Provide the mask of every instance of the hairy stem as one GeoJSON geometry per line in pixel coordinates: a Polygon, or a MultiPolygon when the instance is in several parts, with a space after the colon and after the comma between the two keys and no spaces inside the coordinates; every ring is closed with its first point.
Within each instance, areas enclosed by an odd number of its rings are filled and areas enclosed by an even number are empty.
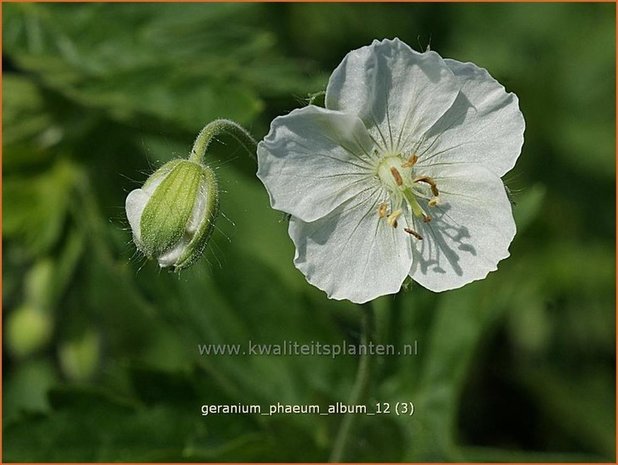
{"type": "Polygon", "coordinates": [[[245,149],[254,160],[256,159],[257,142],[253,138],[246,130],[236,123],[230,120],[224,119],[218,119],[211,122],[204,127],[198,135],[194,143],[189,160],[195,162],[201,163],[202,162],[207,149],[213,138],[219,135],[230,135],[245,149]]]}
{"type": "MultiPolygon", "coordinates": [[[[371,374],[372,356],[366,352],[360,359],[355,381],[348,403],[348,405],[360,405],[366,400],[371,374]]],[[[357,414],[349,413],[344,416],[337,434],[329,460],[331,462],[341,462],[345,456],[352,438],[357,414]]],[[[375,315],[370,302],[361,306],[362,315],[361,330],[361,344],[367,347],[372,339],[373,335],[375,315]]]]}

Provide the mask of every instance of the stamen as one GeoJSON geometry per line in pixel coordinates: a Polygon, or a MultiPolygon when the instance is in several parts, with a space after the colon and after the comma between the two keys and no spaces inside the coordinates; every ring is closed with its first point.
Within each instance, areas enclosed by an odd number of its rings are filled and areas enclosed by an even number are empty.
{"type": "Polygon", "coordinates": [[[421,177],[417,177],[414,181],[415,183],[422,182],[427,184],[430,186],[433,196],[435,197],[439,196],[439,192],[437,186],[435,182],[431,177],[427,176],[419,176],[421,177]]]}
{"type": "Polygon", "coordinates": [[[429,208],[430,207],[434,207],[438,205],[440,201],[440,198],[437,196],[433,197],[428,201],[429,208]]]}
{"type": "Polygon", "coordinates": [[[402,166],[402,167],[406,168],[410,168],[414,166],[418,160],[419,157],[415,154],[412,154],[408,159],[408,160],[403,163],[402,166]]]}
{"type": "Polygon", "coordinates": [[[404,231],[419,240],[423,240],[423,238],[420,234],[415,231],[411,229],[406,227],[405,229],[404,227],[404,231]]]}
{"type": "Polygon", "coordinates": [[[432,221],[432,217],[426,214],[423,214],[423,221],[424,223],[428,223],[432,221]]]}
{"type": "Polygon", "coordinates": [[[390,171],[397,185],[400,186],[403,184],[403,180],[401,175],[398,170],[394,167],[392,167],[391,166],[390,171]]]}
{"type": "Polygon", "coordinates": [[[401,214],[402,214],[402,210],[398,209],[390,214],[387,218],[387,223],[394,228],[397,228],[398,224],[398,219],[401,214]]]}
{"type": "Polygon", "coordinates": [[[386,203],[381,203],[378,208],[377,210],[378,216],[381,219],[386,217],[387,216],[387,212],[388,206],[386,203]]]}

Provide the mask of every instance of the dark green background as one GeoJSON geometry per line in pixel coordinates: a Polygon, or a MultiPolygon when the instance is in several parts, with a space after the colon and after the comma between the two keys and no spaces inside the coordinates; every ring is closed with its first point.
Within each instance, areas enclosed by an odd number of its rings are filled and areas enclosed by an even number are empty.
{"type": "Polygon", "coordinates": [[[377,341],[385,343],[419,342],[419,356],[375,359],[368,403],[410,400],[417,406],[414,417],[367,417],[359,419],[347,459],[363,461],[551,461],[615,461],[615,229],[615,4],[66,4],[3,4],[3,379],[4,461],[322,461],[327,459],[341,418],[336,416],[199,416],[202,403],[331,403],[348,399],[358,361],[356,357],[199,357],[197,343],[296,342],[359,342],[359,309],[350,303],[330,301],[292,266],[293,248],[280,214],[270,209],[265,191],[254,175],[256,165],[230,140],[222,139],[208,156],[221,181],[223,213],[205,259],[179,276],[165,272],[136,255],[124,215],[124,197],[164,161],[187,154],[199,129],[217,116],[235,119],[260,140],[274,117],[304,104],[307,94],[323,90],[330,73],[347,52],[381,38],[399,37],[418,50],[430,45],[443,56],[478,63],[518,96],[527,125],[523,152],[515,169],[504,178],[514,195],[518,232],[507,260],[485,280],[455,291],[436,295],[416,285],[398,296],[376,300],[377,341]]]}

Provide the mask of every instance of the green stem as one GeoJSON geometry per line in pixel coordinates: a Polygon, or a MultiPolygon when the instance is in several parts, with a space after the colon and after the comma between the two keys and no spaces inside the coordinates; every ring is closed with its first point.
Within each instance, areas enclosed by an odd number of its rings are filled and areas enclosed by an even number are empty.
{"type": "MultiPolygon", "coordinates": [[[[388,324],[383,343],[390,344],[394,347],[401,347],[402,309],[402,305],[403,297],[401,292],[394,295],[387,309],[388,319],[388,324]]],[[[385,378],[397,371],[399,357],[387,357],[381,366],[382,368],[379,374],[380,378],[385,378]]]]}
{"type": "Polygon", "coordinates": [[[218,119],[211,122],[204,127],[198,135],[194,143],[189,160],[194,162],[201,163],[205,155],[207,149],[214,137],[225,134],[233,137],[248,153],[255,161],[255,155],[257,148],[257,143],[253,138],[246,130],[236,123],[230,120],[224,119],[218,119]]]}
{"type": "MultiPolygon", "coordinates": [[[[348,405],[359,405],[363,404],[367,394],[371,375],[371,362],[373,356],[365,352],[360,360],[356,377],[348,405]]],[[[351,413],[344,416],[337,434],[329,460],[331,462],[341,462],[346,454],[350,441],[358,414],[351,413]]],[[[375,316],[370,302],[361,306],[362,313],[361,344],[367,348],[372,338],[375,316]]]]}

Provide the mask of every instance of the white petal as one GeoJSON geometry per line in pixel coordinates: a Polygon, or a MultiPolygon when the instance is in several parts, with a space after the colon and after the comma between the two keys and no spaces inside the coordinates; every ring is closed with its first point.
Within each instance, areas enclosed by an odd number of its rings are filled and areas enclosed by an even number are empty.
{"type": "Polygon", "coordinates": [[[203,220],[206,213],[206,208],[208,197],[208,193],[204,185],[200,185],[200,191],[197,195],[192,213],[186,228],[186,233],[192,236],[196,233],[203,220]]]}
{"type": "Polygon", "coordinates": [[[185,235],[171,248],[156,258],[161,268],[169,267],[170,266],[175,265],[180,257],[185,251],[192,237],[185,235]]]}
{"type": "Polygon", "coordinates": [[[162,181],[165,177],[157,175],[156,179],[149,178],[149,179],[141,189],[136,189],[130,192],[125,201],[125,207],[126,215],[130,225],[135,240],[139,243],[141,239],[141,216],[146,205],[156,188],[162,181]]]}
{"type": "Polygon", "coordinates": [[[424,145],[418,151],[420,156],[419,165],[434,163],[479,163],[500,176],[509,171],[514,165],[521,151],[525,122],[516,95],[505,91],[504,87],[491,77],[487,71],[471,63],[463,63],[453,60],[445,60],[462,84],[461,92],[447,113],[428,131],[424,145]]]}
{"type": "Polygon", "coordinates": [[[412,249],[409,237],[401,231],[388,226],[385,219],[379,219],[377,213],[378,204],[384,199],[384,194],[378,189],[360,202],[355,198],[335,210],[325,218],[309,223],[292,218],[289,227],[289,233],[296,246],[295,265],[306,277],[309,282],[327,293],[329,297],[337,300],[346,299],[356,303],[364,303],[379,296],[398,292],[410,269],[412,258],[412,249]]]}
{"type": "Polygon", "coordinates": [[[136,189],[131,191],[127,197],[125,203],[125,209],[127,218],[136,241],[140,241],[141,236],[140,223],[142,213],[150,197],[151,196],[141,189],[136,189]]]}
{"type": "Polygon", "coordinates": [[[269,193],[272,207],[308,222],[321,218],[349,199],[361,193],[376,182],[374,178],[373,144],[362,122],[357,117],[312,106],[292,111],[289,115],[276,118],[272,123],[269,134],[258,145],[258,176],[264,184],[269,193]]]}
{"type": "Polygon", "coordinates": [[[440,191],[441,204],[432,208],[424,205],[425,210],[434,218],[430,223],[415,222],[416,230],[423,236],[423,240],[416,242],[417,248],[410,274],[413,279],[425,287],[436,292],[458,288],[470,282],[485,278],[488,273],[497,269],[497,262],[509,256],[508,249],[516,231],[510,203],[508,199],[501,179],[493,173],[479,166],[465,165],[422,173],[432,176],[440,191]]]}
{"type": "Polygon", "coordinates": [[[335,110],[339,110],[358,115],[369,129],[372,135],[385,149],[397,152],[412,142],[416,142],[451,106],[459,92],[460,84],[442,58],[436,53],[432,51],[421,53],[415,51],[398,39],[391,40],[375,41],[370,45],[350,52],[332,74],[327,87],[326,107],[335,110]]]}

